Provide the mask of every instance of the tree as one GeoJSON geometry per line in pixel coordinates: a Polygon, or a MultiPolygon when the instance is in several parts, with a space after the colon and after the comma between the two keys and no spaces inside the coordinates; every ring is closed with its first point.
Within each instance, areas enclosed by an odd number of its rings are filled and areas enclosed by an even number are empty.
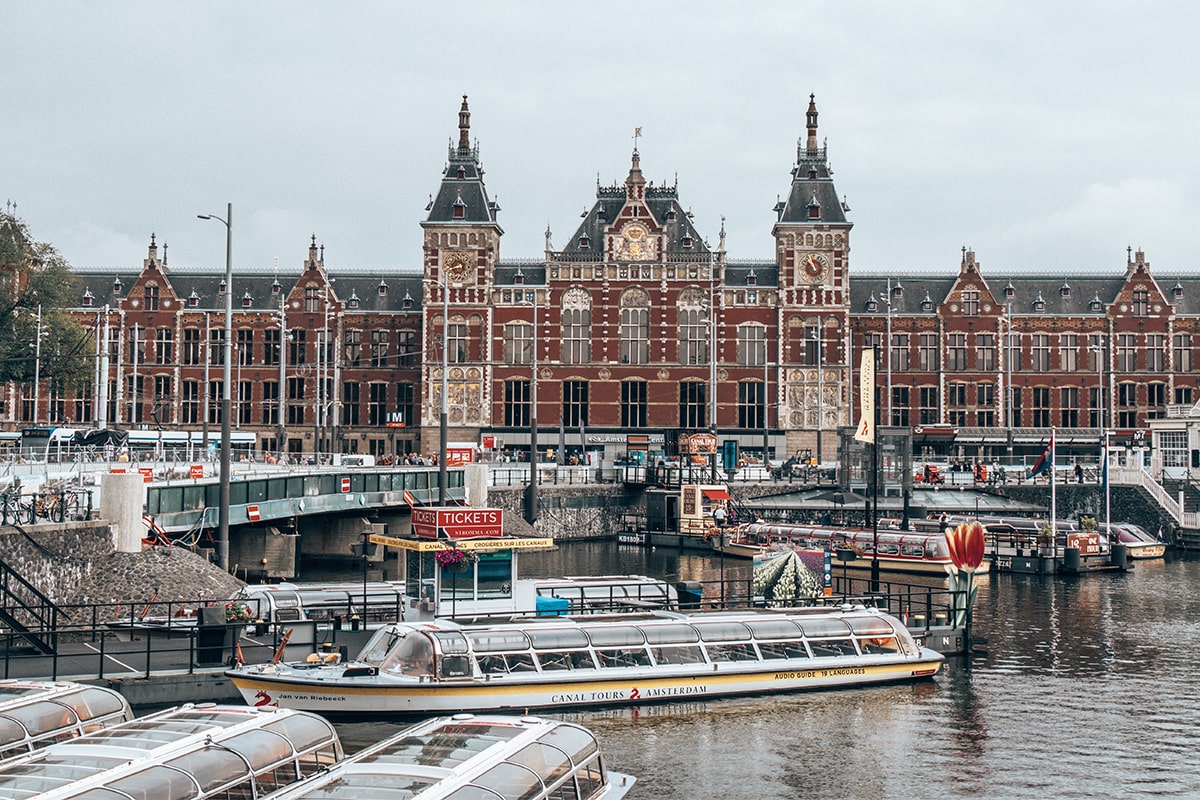
{"type": "Polygon", "coordinates": [[[34,240],[25,221],[8,211],[0,211],[0,383],[15,382],[24,386],[32,384],[35,372],[39,372],[43,384],[79,388],[91,381],[95,345],[90,332],[77,323],[68,309],[78,305],[79,283],[69,264],[53,245],[34,240]],[[42,332],[39,370],[35,357],[37,350],[37,318],[40,305],[42,332]]]}

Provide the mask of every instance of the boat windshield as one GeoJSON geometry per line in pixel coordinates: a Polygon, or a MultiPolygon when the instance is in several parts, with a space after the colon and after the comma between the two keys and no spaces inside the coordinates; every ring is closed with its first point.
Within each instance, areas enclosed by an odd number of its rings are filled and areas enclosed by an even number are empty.
{"type": "Polygon", "coordinates": [[[410,630],[400,638],[389,650],[379,665],[380,669],[395,673],[419,677],[433,675],[433,661],[434,649],[432,639],[422,631],[410,630]]]}

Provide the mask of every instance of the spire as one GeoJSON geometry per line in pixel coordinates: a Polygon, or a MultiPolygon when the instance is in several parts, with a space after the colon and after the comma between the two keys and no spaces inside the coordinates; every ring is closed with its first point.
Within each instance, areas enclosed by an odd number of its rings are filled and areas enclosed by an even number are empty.
{"type": "Polygon", "coordinates": [[[626,195],[628,199],[641,199],[644,188],[646,182],[640,167],[640,156],[636,148],[632,154],[630,171],[626,181],[626,195]]]}
{"type": "Polygon", "coordinates": [[[465,155],[469,152],[470,148],[469,140],[470,120],[470,113],[467,99],[467,95],[463,95],[463,101],[459,113],[459,136],[458,149],[460,154],[465,155]]]}
{"type": "Polygon", "coordinates": [[[310,264],[314,265],[318,263],[318,255],[315,234],[314,232],[311,237],[311,241],[308,256],[308,260],[310,264]]]}
{"type": "Polygon", "coordinates": [[[818,114],[815,102],[815,94],[810,94],[810,101],[806,115],[807,137],[806,146],[806,150],[814,154],[818,149],[817,137],[818,121],[818,114]]]}

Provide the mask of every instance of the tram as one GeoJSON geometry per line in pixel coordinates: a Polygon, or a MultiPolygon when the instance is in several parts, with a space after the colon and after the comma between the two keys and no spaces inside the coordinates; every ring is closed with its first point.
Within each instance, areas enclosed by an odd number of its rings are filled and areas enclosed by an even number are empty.
{"type": "Polygon", "coordinates": [[[60,681],[2,680],[0,684],[0,760],[33,751],[43,746],[89,733],[132,719],[133,714],[127,701],[117,692],[107,688],[60,681]]]}
{"type": "Polygon", "coordinates": [[[943,655],[919,646],[901,621],[873,608],[847,607],[682,614],[663,611],[641,614],[538,618],[493,625],[462,625],[448,620],[391,624],[375,632],[354,661],[340,662],[336,654],[303,662],[248,665],[225,671],[247,703],[334,713],[445,713],[462,710],[551,709],[702,699],[741,694],[788,692],[929,679],[941,669],[943,655]]]}
{"type": "Polygon", "coordinates": [[[189,704],[146,716],[0,762],[0,796],[9,800],[68,800],[72,798],[164,798],[196,800],[260,797],[338,763],[344,755],[333,725],[317,715],[287,710],[257,710],[244,707],[189,704]]]}
{"type": "Polygon", "coordinates": [[[533,717],[478,716],[458,714],[421,722],[359,752],[319,774],[267,796],[267,800],[351,800],[384,796],[376,793],[386,786],[386,796],[419,800],[448,797],[461,798],[519,797],[528,800],[558,800],[565,797],[580,800],[620,800],[635,783],[634,777],[606,769],[596,737],[576,724],[533,717]]]}

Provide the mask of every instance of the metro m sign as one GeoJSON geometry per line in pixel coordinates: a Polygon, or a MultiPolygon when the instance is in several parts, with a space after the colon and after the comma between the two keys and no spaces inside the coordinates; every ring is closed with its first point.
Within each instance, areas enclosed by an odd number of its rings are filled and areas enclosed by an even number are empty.
{"type": "Polygon", "coordinates": [[[503,513],[502,509],[457,507],[453,508],[416,507],[412,508],[412,529],[416,536],[423,538],[436,539],[440,529],[451,539],[459,539],[481,537],[502,537],[503,513]]]}

